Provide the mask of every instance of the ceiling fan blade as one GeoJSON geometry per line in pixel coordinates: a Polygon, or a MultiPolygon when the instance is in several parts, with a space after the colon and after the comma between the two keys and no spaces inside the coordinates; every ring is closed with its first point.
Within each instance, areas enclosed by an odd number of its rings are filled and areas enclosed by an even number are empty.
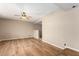
{"type": "Polygon", "coordinates": [[[27,16],[30,18],[32,18],[32,16],[27,16]]]}
{"type": "Polygon", "coordinates": [[[27,17],[25,17],[29,20],[31,18],[27,17]]]}
{"type": "Polygon", "coordinates": [[[27,16],[29,17],[27,17],[25,18],[29,20],[33,18],[31,16],[27,16]]]}
{"type": "Polygon", "coordinates": [[[22,16],[20,15],[13,15],[16,16],[22,16]]]}

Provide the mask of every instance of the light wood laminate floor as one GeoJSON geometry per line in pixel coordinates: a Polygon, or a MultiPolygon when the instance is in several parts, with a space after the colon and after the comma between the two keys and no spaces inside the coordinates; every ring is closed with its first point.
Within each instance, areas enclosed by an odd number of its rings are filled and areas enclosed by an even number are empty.
{"type": "Polygon", "coordinates": [[[11,40],[1,41],[0,44],[0,56],[52,56],[59,55],[60,54],[62,50],[58,48],[48,44],[39,40],[35,39],[18,39],[16,40],[11,40]]]}

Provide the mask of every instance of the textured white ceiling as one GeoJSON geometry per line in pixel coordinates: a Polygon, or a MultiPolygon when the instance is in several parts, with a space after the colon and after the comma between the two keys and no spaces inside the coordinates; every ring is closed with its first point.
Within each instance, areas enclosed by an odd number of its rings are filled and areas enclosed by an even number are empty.
{"type": "MultiPolygon", "coordinates": [[[[18,16],[14,16],[16,15],[20,15],[21,11],[21,9],[25,9],[23,10],[27,11],[28,15],[32,16],[32,19],[28,21],[30,22],[37,23],[41,23],[41,17],[42,17],[52,12],[55,12],[59,10],[66,10],[64,11],[69,10],[71,10],[73,5],[75,4],[69,3],[57,3],[59,4],[55,3],[57,4],[53,3],[14,3],[16,4],[10,3],[1,3],[0,6],[0,17],[3,17],[8,18],[14,20],[20,20],[20,17],[18,16]]],[[[78,3],[77,6],[79,5],[78,3]]]]}

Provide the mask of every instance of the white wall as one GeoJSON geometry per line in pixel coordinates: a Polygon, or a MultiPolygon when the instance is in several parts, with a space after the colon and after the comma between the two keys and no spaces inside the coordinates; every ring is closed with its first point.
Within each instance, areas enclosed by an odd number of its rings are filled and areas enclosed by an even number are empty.
{"type": "MultiPolygon", "coordinates": [[[[36,28],[34,24],[28,22],[25,22],[25,21],[13,21],[13,20],[6,20],[6,19],[3,19],[2,20],[0,19],[0,40],[5,40],[6,39],[7,40],[7,39],[19,39],[19,38],[29,38],[29,37],[32,37],[35,36],[33,35],[33,31],[36,30],[36,28]]],[[[37,29],[38,29],[38,28],[37,29]]]]}
{"type": "Polygon", "coordinates": [[[42,28],[43,32],[42,30],[43,34],[42,33],[43,36],[43,41],[47,42],[61,48],[65,48],[64,43],[68,44],[67,45],[66,47],[67,47],[78,50],[79,52],[79,8],[74,9],[69,11],[59,11],[55,13],[52,13],[42,18],[42,28]]]}

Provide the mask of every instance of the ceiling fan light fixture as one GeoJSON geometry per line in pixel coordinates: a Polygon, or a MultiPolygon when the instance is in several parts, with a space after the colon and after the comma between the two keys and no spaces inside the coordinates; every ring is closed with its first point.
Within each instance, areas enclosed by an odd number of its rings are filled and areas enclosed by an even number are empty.
{"type": "MultiPolygon", "coordinates": [[[[32,19],[32,17],[28,15],[30,14],[25,10],[24,5],[26,4],[18,4],[19,8],[21,11],[21,15],[19,15],[21,20],[27,20],[32,19]]],[[[15,16],[17,16],[16,14],[15,16]]]]}
{"type": "Polygon", "coordinates": [[[27,20],[27,18],[22,16],[21,19],[23,20],[27,20]]]}

